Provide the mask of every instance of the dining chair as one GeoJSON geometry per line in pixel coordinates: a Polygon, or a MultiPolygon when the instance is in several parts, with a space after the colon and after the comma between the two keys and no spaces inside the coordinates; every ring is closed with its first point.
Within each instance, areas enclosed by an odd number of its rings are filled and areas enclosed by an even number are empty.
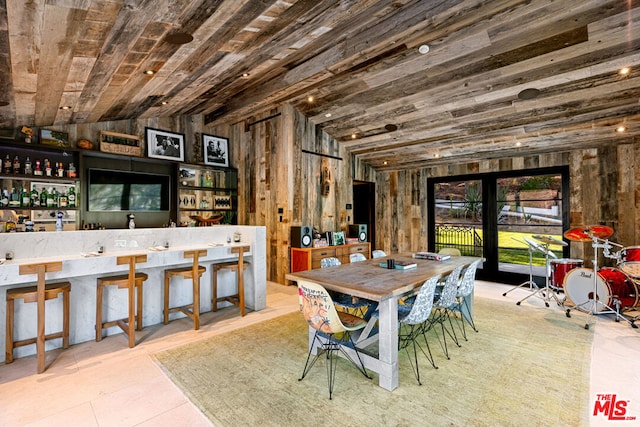
{"type": "Polygon", "coordinates": [[[446,336],[448,335],[458,347],[461,347],[456,335],[451,318],[452,308],[455,303],[461,271],[462,271],[463,265],[457,267],[447,276],[439,298],[435,304],[433,323],[439,323],[441,327],[442,337],[441,346],[447,359],[450,359],[448,349],[446,336]],[[450,328],[444,326],[448,321],[450,328]]]}
{"type": "Polygon", "coordinates": [[[432,325],[429,320],[432,315],[432,311],[436,286],[440,278],[439,275],[431,278],[424,282],[417,294],[414,302],[409,310],[404,312],[400,307],[398,312],[399,322],[399,332],[398,339],[399,350],[405,349],[417,380],[420,386],[421,385],[418,361],[418,355],[417,348],[421,351],[435,369],[439,369],[436,365],[430,349],[426,334],[432,325]],[[421,346],[418,340],[422,336],[424,339],[426,350],[421,346]],[[413,351],[411,355],[410,347],[413,351]]]}
{"type": "Polygon", "coordinates": [[[475,332],[478,332],[468,302],[468,298],[473,292],[474,287],[476,270],[481,261],[482,260],[476,260],[466,268],[462,274],[458,288],[455,302],[452,309],[455,312],[459,312],[461,318],[460,320],[462,333],[466,342],[467,339],[465,323],[469,323],[469,324],[475,332]],[[465,310],[463,313],[463,306],[464,305],[465,310]]]}
{"type": "Polygon", "coordinates": [[[373,250],[371,256],[372,254],[372,258],[378,258],[387,256],[387,254],[382,250],[373,250]]]}
{"type": "Polygon", "coordinates": [[[371,379],[362,361],[360,354],[351,337],[351,332],[363,329],[366,325],[366,320],[345,312],[337,311],[331,297],[325,288],[319,284],[303,280],[298,280],[300,310],[309,326],[315,330],[314,335],[303,371],[299,381],[303,380],[320,356],[326,352],[327,373],[328,377],[329,398],[332,399],[337,363],[335,359],[338,352],[342,353],[366,378],[371,379]],[[356,352],[358,363],[346,352],[343,346],[347,346],[356,352]],[[312,360],[312,354],[317,340],[320,346],[312,360]]]}
{"type": "Polygon", "coordinates": [[[366,261],[366,258],[364,254],[360,253],[352,253],[354,254],[350,254],[350,263],[365,261],[366,261]]]}
{"type": "Polygon", "coordinates": [[[461,256],[461,251],[458,249],[457,248],[445,247],[446,248],[441,248],[438,252],[438,254],[444,255],[457,256],[461,256]]]}
{"type": "MultiPolygon", "coordinates": [[[[332,291],[330,294],[334,301],[335,306],[341,310],[347,312],[351,310],[360,317],[365,318],[369,309],[373,302],[365,299],[342,293],[332,291]]],[[[327,257],[322,259],[321,260],[321,268],[327,268],[341,265],[341,261],[335,257],[327,257]]]]}

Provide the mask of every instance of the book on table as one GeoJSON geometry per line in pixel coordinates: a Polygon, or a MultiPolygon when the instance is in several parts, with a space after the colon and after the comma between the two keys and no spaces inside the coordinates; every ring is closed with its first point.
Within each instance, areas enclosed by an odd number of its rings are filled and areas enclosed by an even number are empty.
{"type": "Polygon", "coordinates": [[[432,252],[417,252],[413,254],[413,258],[418,259],[424,259],[429,260],[442,261],[447,260],[451,258],[451,256],[447,254],[440,254],[432,252]]]}
{"type": "MultiPolygon", "coordinates": [[[[417,264],[409,261],[395,261],[394,269],[404,270],[414,268],[418,267],[417,266],[417,264]]],[[[388,264],[386,262],[378,264],[383,268],[388,268],[388,264]]]]}

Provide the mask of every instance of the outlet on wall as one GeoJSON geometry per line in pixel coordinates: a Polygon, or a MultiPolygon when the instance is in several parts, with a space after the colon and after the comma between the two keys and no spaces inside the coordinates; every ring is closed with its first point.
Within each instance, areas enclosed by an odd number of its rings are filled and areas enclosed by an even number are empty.
{"type": "Polygon", "coordinates": [[[115,247],[118,248],[125,248],[127,245],[127,241],[125,240],[115,240],[115,247]]]}

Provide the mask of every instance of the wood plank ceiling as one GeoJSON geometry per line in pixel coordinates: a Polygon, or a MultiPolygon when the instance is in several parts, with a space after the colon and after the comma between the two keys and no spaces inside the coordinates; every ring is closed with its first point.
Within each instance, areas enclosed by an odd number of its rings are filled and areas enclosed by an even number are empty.
{"type": "Polygon", "coordinates": [[[640,134],[640,2],[632,0],[97,0],[0,0],[0,129],[14,129],[22,125],[42,126],[204,113],[207,123],[234,123],[285,102],[293,104],[358,157],[378,169],[401,169],[486,158],[498,158],[632,141],[640,134]],[[191,43],[177,44],[170,40],[183,33],[193,37],[191,43]],[[617,125],[626,125],[626,133],[616,134],[617,125]],[[621,67],[631,67],[627,75],[618,74],[621,67]]]}

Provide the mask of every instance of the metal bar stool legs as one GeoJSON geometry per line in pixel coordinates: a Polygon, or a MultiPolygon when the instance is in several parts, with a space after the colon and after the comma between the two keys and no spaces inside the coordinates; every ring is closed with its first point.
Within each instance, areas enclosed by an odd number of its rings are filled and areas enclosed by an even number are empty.
{"type": "Polygon", "coordinates": [[[70,283],[66,281],[45,285],[45,276],[47,272],[56,272],[62,270],[62,262],[52,262],[48,263],[21,265],[18,270],[20,275],[37,274],[37,285],[28,287],[8,289],[6,293],[7,304],[6,309],[6,340],[5,363],[13,363],[13,348],[36,343],[37,352],[37,373],[45,372],[45,341],[51,339],[62,338],[64,350],[69,347],[69,341],[70,283]],[[37,336],[33,338],[14,341],[14,328],[15,302],[18,298],[27,303],[37,302],[37,336]],[[61,332],[45,335],[45,301],[55,299],[62,293],[63,297],[63,327],[61,332]]]}

